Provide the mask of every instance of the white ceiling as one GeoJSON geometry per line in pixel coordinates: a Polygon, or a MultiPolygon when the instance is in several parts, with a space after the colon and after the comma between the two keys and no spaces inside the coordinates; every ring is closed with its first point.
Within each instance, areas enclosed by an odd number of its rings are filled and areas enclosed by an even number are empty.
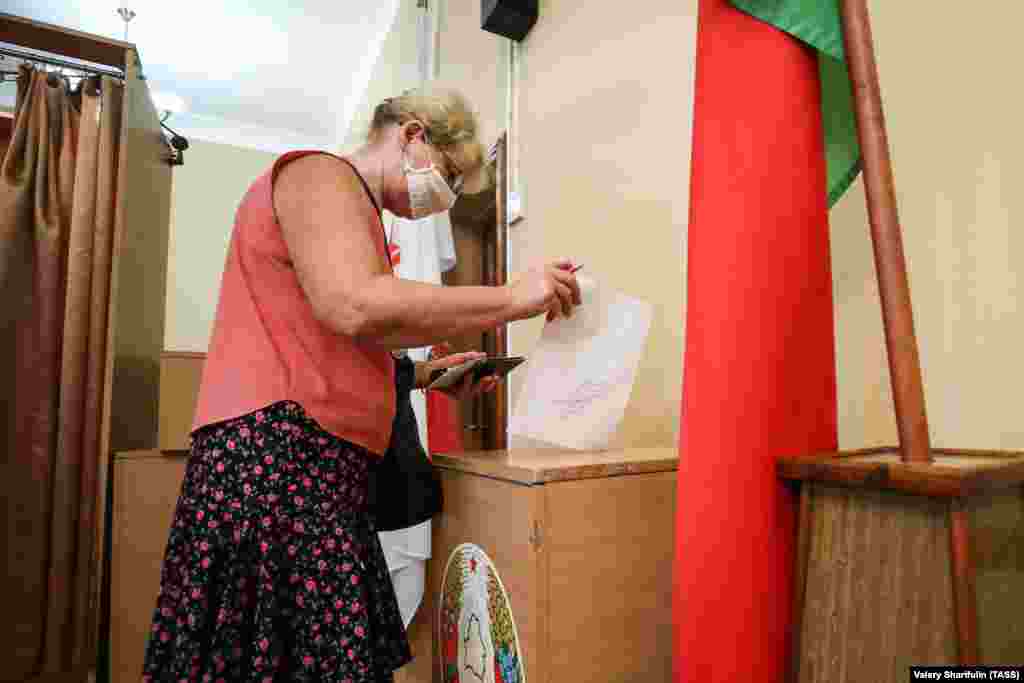
{"type": "Polygon", "coordinates": [[[337,147],[345,137],[351,118],[361,100],[382,41],[392,23],[399,0],[303,0],[294,4],[275,0],[51,0],[0,0],[0,11],[123,40],[125,26],[116,9],[124,5],[137,13],[128,26],[127,41],[137,44],[149,86],[154,93],[172,93],[183,99],[187,111],[172,115],[167,124],[183,135],[272,151],[306,147],[337,147]]]}

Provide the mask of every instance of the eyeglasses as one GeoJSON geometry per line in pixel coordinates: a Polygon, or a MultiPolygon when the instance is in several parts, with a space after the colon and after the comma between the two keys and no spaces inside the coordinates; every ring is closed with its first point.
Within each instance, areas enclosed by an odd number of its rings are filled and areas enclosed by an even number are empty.
{"type": "Polygon", "coordinates": [[[464,174],[449,154],[432,143],[424,123],[424,141],[440,153],[445,159],[445,167],[442,172],[444,178],[449,187],[456,196],[460,195],[464,180],[464,174]]]}

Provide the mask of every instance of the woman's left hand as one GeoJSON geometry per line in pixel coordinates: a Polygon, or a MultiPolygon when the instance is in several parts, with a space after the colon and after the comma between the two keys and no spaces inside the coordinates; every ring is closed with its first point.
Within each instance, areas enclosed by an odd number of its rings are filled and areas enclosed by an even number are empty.
{"type": "MultiPolygon", "coordinates": [[[[425,389],[431,382],[430,377],[437,371],[457,366],[472,360],[487,357],[484,352],[469,352],[457,353],[435,357],[428,361],[416,363],[416,388],[425,389]]],[[[501,380],[495,376],[486,376],[472,383],[472,373],[467,373],[461,381],[454,385],[439,390],[449,395],[461,398],[476,396],[483,393],[493,391],[501,380]]],[[[438,352],[444,353],[445,347],[435,348],[438,352]]]]}

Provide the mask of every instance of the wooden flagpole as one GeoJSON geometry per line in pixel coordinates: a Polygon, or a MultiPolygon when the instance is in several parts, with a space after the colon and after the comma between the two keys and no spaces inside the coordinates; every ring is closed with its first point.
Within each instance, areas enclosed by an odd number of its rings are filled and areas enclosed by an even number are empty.
{"type": "Polygon", "coordinates": [[[846,58],[852,83],[857,127],[863,163],[863,172],[882,312],[894,404],[903,462],[929,463],[932,458],[922,376],[895,192],[895,188],[871,30],[866,0],[840,0],[846,58]]]}

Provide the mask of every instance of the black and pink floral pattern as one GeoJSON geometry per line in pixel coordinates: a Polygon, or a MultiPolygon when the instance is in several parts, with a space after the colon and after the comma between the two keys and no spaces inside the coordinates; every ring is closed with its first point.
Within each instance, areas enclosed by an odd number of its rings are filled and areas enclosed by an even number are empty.
{"type": "Polygon", "coordinates": [[[323,431],[295,402],[283,402],[239,419],[204,428],[194,435],[191,455],[171,531],[161,577],[161,587],[146,654],[143,682],[205,683],[319,681],[350,683],[392,681],[392,672],[410,660],[410,650],[380,544],[366,509],[368,468],[374,456],[323,431]]]}

